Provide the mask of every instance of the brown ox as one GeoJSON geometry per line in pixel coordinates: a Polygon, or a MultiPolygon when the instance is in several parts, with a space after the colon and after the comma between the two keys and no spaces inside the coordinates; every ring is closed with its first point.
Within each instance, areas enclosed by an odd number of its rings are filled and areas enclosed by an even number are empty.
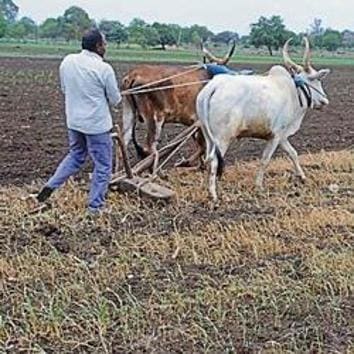
{"type": "MultiPolygon", "coordinates": [[[[141,159],[153,153],[157,155],[157,146],[160,136],[162,128],[165,123],[177,123],[190,126],[197,120],[195,104],[197,95],[206,83],[211,78],[208,73],[201,65],[193,67],[182,67],[170,65],[140,65],[131,70],[123,77],[122,84],[122,90],[140,89],[144,92],[140,93],[126,95],[123,101],[123,121],[124,141],[127,146],[132,139],[138,155],[141,159]],[[135,128],[137,119],[145,123],[147,128],[147,135],[145,147],[141,147],[137,142],[135,136],[135,128]],[[151,86],[149,83],[159,82],[151,86]],[[170,87],[162,90],[163,86],[170,87]]],[[[208,60],[221,65],[225,65],[230,59],[235,49],[235,42],[231,48],[227,55],[223,58],[218,58],[213,55],[203,47],[203,51],[208,60]]],[[[182,165],[190,166],[195,160],[201,156],[204,150],[204,142],[202,134],[198,134],[197,138],[198,146],[198,150],[182,165]]]]}

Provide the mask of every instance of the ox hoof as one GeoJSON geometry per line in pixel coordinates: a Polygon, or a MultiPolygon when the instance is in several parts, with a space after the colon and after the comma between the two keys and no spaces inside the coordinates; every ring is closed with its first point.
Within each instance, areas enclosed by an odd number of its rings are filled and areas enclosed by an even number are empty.
{"type": "Polygon", "coordinates": [[[208,202],[208,209],[212,211],[217,211],[215,210],[219,209],[220,205],[220,201],[218,200],[213,199],[208,202]]]}
{"type": "Polygon", "coordinates": [[[294,181],[296,185],[300,185],[299,184],[303,185],[305,184],[307,180],[305,176],[297,175],[295,175],[292,177],[296,180],[294,181]]]}
{"type": "Polygon", "coordinates": [[[263,191],[264,189],[264,178],[262,174],[258,175],[257,175],[255,179],[255,186],[257,191],[263,191]]]}
{"type": "Polygon", "coordinates": [[[308,179],[304,176],[297,176],[297,178],[301,183],[305,184],[307,180],[308,179]]]}
{"type": "Polygon", "coordinates": [[[211,207],[210,207],[212,211],[215,211],[219,209],[220,208],[220,204],[217,200],[217,202],[212,202],[211,207]]]}
{"type": "Polygon", "coordinates": [[[255,187],[256,191],[260,192],[264,192],[265,189],[263,185],[264,184],[256,183],[255,187]]]}

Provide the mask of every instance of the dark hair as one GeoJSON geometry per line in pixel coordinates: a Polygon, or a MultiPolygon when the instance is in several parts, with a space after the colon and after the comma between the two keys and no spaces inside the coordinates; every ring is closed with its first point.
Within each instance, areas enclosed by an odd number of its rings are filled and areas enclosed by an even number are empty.
{"type": "Polygon", "coordinates": [[[95,52],[98,44],[102,44],[103,40],[103,36],[101,32],[97,29],[92,29],[85,32],[82,39],[82,49],[88,50],[94,52],[95,52]]]}

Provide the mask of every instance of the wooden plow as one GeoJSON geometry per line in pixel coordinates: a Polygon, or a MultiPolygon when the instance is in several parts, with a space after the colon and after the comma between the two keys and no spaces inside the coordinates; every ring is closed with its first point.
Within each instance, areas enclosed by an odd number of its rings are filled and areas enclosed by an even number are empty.
{"type": "Polygon", "coordinates": [[[169,201],[175,198],[176,194],[175,191],[160,185],[154,182],[158,176],[158,174],[167,164],[182,148],[199,129],[199,122],[196,122],[178,135],[168,144],[157,151],[157,154],[152,154],[131,167],[129,161],[126,149],[119,126],[116,126],[116,132],[111,135],[116,141],[116,167],[120,155],[122,157],[124,169],[120,171],[116,171],[113,175],[110,184],[110,189],[115,191],[128,192],[136,192],[141,197],[151,199],[155,201],[169,201]],[[154,167],[153,173],[150,177],[144,178],[139,175],[152,167],[154,167]],[[160,164],[156,166],[157,157],[160,164]],[[121,153],[119,156],[119,149],[121,153]]]}

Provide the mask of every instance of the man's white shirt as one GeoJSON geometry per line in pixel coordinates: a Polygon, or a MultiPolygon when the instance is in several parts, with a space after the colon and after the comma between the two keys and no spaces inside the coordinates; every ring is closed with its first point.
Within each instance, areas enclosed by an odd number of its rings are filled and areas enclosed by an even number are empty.
{"type": "Polygon", "coordinates": [[[107,132],[112,129],[112,117],[110,112],[109,105],[115,106],[122,100],[113,68],[107,63],[98,54],[85,50],[80,53],[67,55],[60,66],[60,75],[61,87],[65,97],[65,107],[67,123],[67,128],[87,134],[101,134],[107,132]]]}

